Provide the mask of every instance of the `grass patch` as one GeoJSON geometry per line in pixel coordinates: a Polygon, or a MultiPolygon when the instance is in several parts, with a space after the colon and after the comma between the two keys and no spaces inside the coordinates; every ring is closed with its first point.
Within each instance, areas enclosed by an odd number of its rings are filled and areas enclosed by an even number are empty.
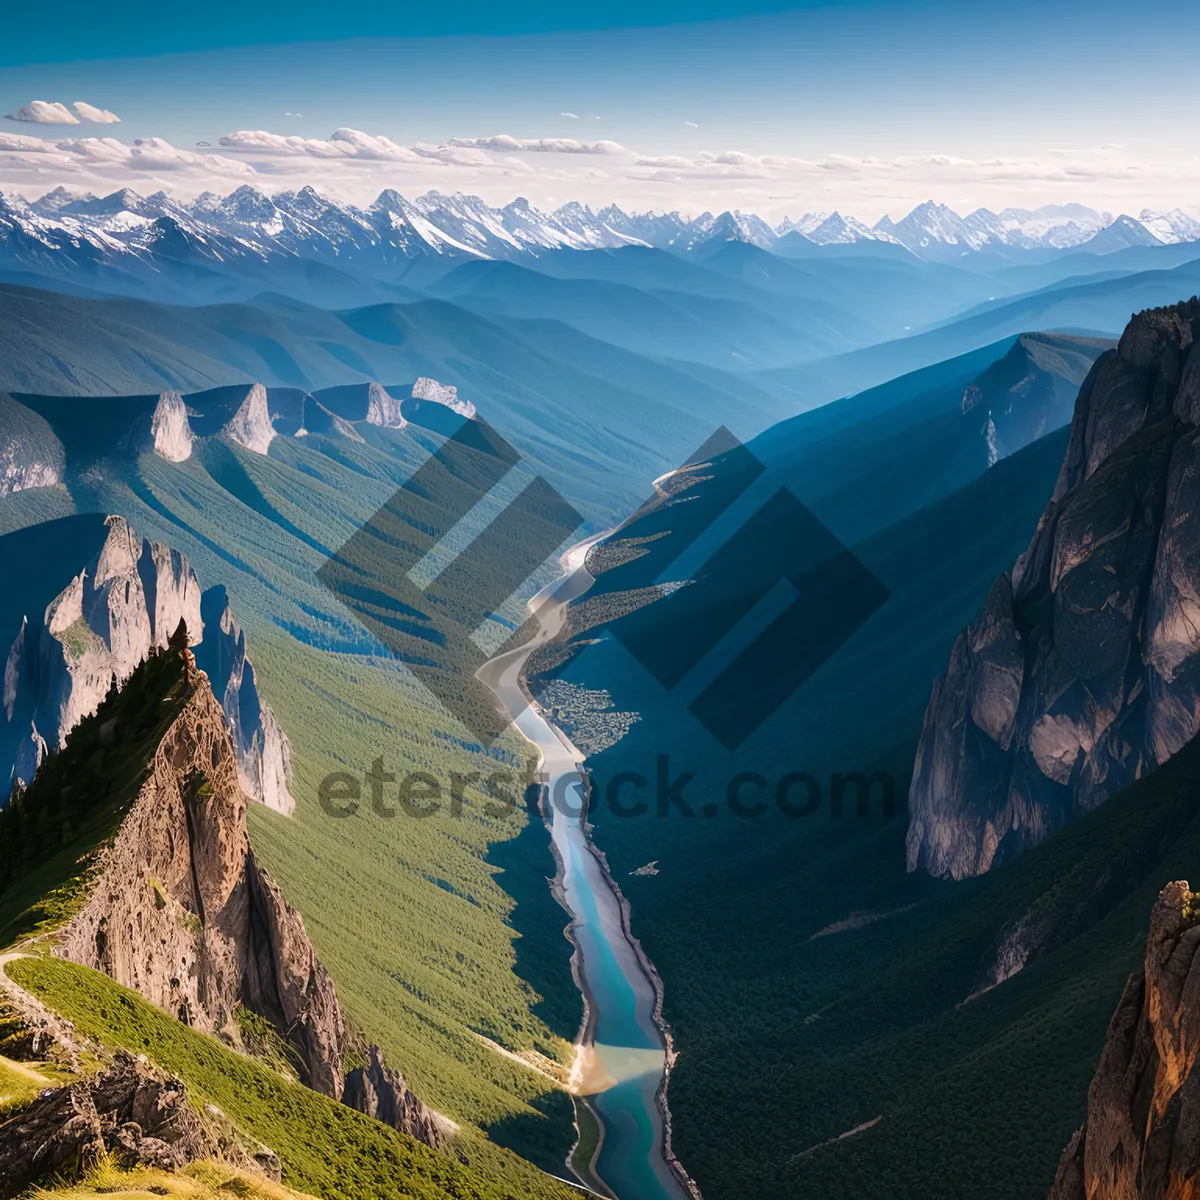
{"type": "Polygon", "coordinates": [[[0,1056],[0,1114],[21,1106],[31,1100],[43,1089],[56,1086],[57,1081],[53,1076],[28,1064],[0,1056]]]}
{"type": "MultiPolygon", "coordinates": [[[[294,1080],[299,1080],[301,1075],[301,1063],[298,1055],[269,1020],[240,1004],[233,1010],[233,1022],[242,1048],[249,1054],[280,1074],[294,1080]]],[[[344,1064],[347,1073],[354,1069],[354,1065],[344,1064]]]]}
{"type": "Polygon", "coordinates": [[[78,1032],[108,1047],[143,1055],[185,1081],[193,1104],[216,1104],[243,1132],[273,1148],[283,1163],[285,1184],[335,1200],[393,1200],[456,1197],[465,1200],[507,1200],[564,1197],[572,1192],[514,1156],[506,1155],[476,1136],[463,1139],[460,1146],[465,1163],[450,1154],[437,1152],[307,1088],[193,1030],[100,973],[61,960],[28,958],[13,961],[8,968],[12,979],[76,1025],[78,1032]]]}
{"type": "Polygon", "coordinates": [[[593,1160],[600,1146],[601,1134],[601,1126],[599,1120],[588,1099],[584,1097],[576,1097],[574,1101],[578,1140],[571,1156],[571,1168],[581,1178],[588,1181],[595,1190],[599,1191],[603,1185],[593,1176],[593,1160]]]}
{"type": "Polygon", "coordinates": [[[111,1163],[103,1163],[88,1172],[78,1184],[36,1189],[29,1200],[98,1200],[102,1197],[125,1197],[129,1200],[151,1200],[155,1197],[177,1197],[181,1200],[273,1200],[310,1200],[307,1195],[247,1172],[238,1171],[219,1163],[197,1162],[188,1165],[175,1174],[149,1168],[122,1169],[111,1163]]]}

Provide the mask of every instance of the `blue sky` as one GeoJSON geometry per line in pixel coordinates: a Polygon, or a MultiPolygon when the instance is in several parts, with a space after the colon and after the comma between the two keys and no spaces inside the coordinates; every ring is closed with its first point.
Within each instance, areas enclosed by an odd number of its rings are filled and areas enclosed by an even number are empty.
{"type": "MultiPolygon", "coordinates": [[[[124,145],[154,137],[188,153],[219,155],[269,177],[300,178],[362,198],[378,185],[475,189],[494,201],[524,192],[537,202],[570,198],[693,209],[732,204],[776,212],[840,205],[873,217],[933,194],[957,207],[1071,199],[1112,207],[1194,203],[1196,160],[1171,113],[1195,112],[1200,86],[1193,68],[1200,34],[1186,23],[1137,22],[1118,0],[952,4],[937,0],[736,7],[713,0],[578,7],[541,3],[510,9],[480,3],[381,9],[310,3],[238,6],[223,0],[202,10],[128,5],[109,11],[69,3],[46,22],[22,5],[0,46],[0,113],[15,113],[34,99],[67,104],[80,99],[121,116],[119,126],[0,121],[0,135],[61,141],[108,137],[124,145]],[[329,162],[318,144],[342,126],[406,147],[494,135],[614,143],[629,155],[474,151],[488,161],[400,163],[329,162]],[[220,146],[220,139],[243,130],[307,139],[300,151],[220,146]],[[708,162],[727,153],[753,161],[708,162]]],[[[0,187],[34,188],[49,178],[133,182],[144,174],[172,190],[199,191],[204,163],[98,164],[89,149],[39,150],[24,142],[0,154],[0,187]]],[[[232,166],[213,170],[216,190],[241,170],[232,166]]]]}
{"type": "MultiPolygon", "coordinates": [[[[0,65],[131,56],[148,56],[232,46],[375,37],[431,38],[470,34],[501,36],[691,24],[717,19],[810,8],[839,7],[827,0],[730,4],[725,0],[614,0],[601,4],[566,4],[558,0],[531,0],[509,7],[490,0],[462,0],[449,4],[363,4],[332,6],[325,0],[246,4],[235,0],[210,0],[201,8],[163,5],[156,0],[127,0],[117,8],[99,7],[84,0],[68,0],[55,6],[55,21],[47,23],[33,6],[6,15],[7,39],[0,46],[0,65]]],[[[879,0],[877,7],[888,7],[888,0],[879,0]]]]}

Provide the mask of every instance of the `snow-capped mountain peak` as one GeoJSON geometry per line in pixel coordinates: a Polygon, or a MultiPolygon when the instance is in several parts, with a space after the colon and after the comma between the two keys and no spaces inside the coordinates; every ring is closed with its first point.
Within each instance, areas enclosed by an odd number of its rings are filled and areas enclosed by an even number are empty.
{"type": "Polygon", "coordinates": [[[1200,220],[1178,207],[1166,213],[1157,213],[1149,209],[1143,209],[1139,215],[1139,223],[1161,242],[1172,244],[1200,240],[1200,220]]]}
{"type": "Polygon", "coordinates": [[[963,217],[945,204],[927,200],[896,220],[886,215],[872,227],[842,211],[810,212],[772,227],[758,215],[737,209],[685,219],[677,212],[628,212],[613,203],[597,210],[573,200],[548,213],[522,197],[498,208],[471,194],[431,192],[411,199],[390,188],[364,209],[306,187],[270,195],[248,184],[224,196],[209,192],[183,203],[160,190],[145,198],[129,188],[99,196],[57,187],[33,202],[14,194],[0,197],[0,264],[56,276],[81,268],[93,271],[119,263],[121,272],[156,272],[155,260],[203,259],[255,273],[282,257],[351,265],[365,276],[394,284],[398,265],[422,258],[521,260],[567,249],[580,251],[634,246],[683,253],[735,240],[772,252],[781,238],[798,237],[819,245],[836,246],[868,241],[898,243],[919,257],[946,262],[984,252],[1010,259],[1027,250],[1104,254],[1124,249],[1200,240],[1200,218],[1182,209],[1116,217],[1076,203],[992,211],[981,207],[963,217]]]}

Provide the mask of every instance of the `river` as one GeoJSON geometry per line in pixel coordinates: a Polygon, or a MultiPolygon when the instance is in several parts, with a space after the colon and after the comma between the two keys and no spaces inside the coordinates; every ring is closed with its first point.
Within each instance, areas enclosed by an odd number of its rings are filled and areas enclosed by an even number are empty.
{"type": "Polygon", "coordinates": [[[619,900],[589,842],[583,818],[582,755],[525,695],[519,674],[530,653],[554,637],[564,624],[567,603],[585,593],[594,580],[584,567],[587,550],[602,534],[573,546],[561,559],[565,573],[530,600],[528,609],[538,617],[538,633],[522,647],[491,659],[477,674],[496,694],[522,734],[539,749],[551,800],[550,832],[560,869],[555,885],[572,918],[571,935],[577,950],[576,964],[589,1015],[580,1036],[573,1086],[579,1104],[585,1102],[600,1122],[601,1140],[590,1169],[578,1172],[585,1183],[605,1189],[619,1200],[687,1200],[687,1195],[669,1167],[664,1154],[664,1121],[656,1099],[666,1068],[665,1040],[655,1017],[657,996],[655,986],[625,930],[619,900]]]}

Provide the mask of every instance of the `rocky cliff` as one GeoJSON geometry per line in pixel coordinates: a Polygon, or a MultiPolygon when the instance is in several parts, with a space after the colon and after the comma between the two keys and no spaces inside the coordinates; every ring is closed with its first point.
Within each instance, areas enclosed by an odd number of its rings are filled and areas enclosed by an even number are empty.
{"type": "Polygon", "coordinates": [[[1078,814],[1090,810],[1168,758],[1200,731],[1200,392],[1200,300],[1146,312],[1134,316],[1116,348],[1098,357],[1076,399],[1067,453],[1055,489],[1028,549],[992,587],[980,616],[954,643],[947,671],[934,683],[912,774],[907,852],[908,868],[956,878],[979,874],[1041,840],[1078,814]]]}
{"type": "Polygon", "coordinates": [[[352,1071],[346,1078],[342,1099],[347,1105],[400,1131],[407,1133],[436,1148],[445,1142],[444,1119],[440,1119],[407,1088],[403,1076],[385,1063],[377,1045],[368,1048],[366,1064],[352,1071]]]}
{"type": "Polygon", "coordinates": [[[265,455],[275,435],[269,408],[266,390],[261,384],[255,383],[249,389],[244,399],[234,414],[221,430],[229,439],[258,454],[265,455]]]}
{"type": "Polygon", "coordinates": [[[1186,882],[1174,882],[1163,890],[1154,908],[1146,944],[1144,970],[1129,979],[1109,1027],[1108,1038],[1088,1091],[1086,1120],[1065,1149],[1050,1196],[1051,1200],[1194,1200],[1200,1193],[1200,1038],[1200,896],[1190,891],[1186,882]]]}
{"type": "Polygon", "coordinates": [[[247,799],[240,785],[237,762],[223,712],[205,677],[193,668],[190,697],[158,746],[148,775],[112,843],[100,851],[90,896],[60,937],[59,950],[70,960],[102,971],[193,1026],[212,1033],[231,1025],[239,1003],[268,1018],[286,1035],[298,1054],[307,1084],[326,1094],[340,1098],[345,1032],[335,991],[306,937],[299,915],[284,901],[273,881],[257,867],[249,845],[245,817],[247,799]]]}
{"type": "Polygon", "coordinates": [[[254,799],[284,814],[291,814],[296,803],[290,792],[292,755],[290,741],[279,726],[272,709],[261,701],[253,666],[246,654],[246,640],[229,603],[225,588],[219,585],[206,591],[201,599],[201,615],[205,636],[196,650],[197,662],[209,677],[214,691],[220,700],[234,741],[242,787],[254,799]]]}
{"type": "Polygon", "coordinates": [[[168,391],[161,393],[151,420],[151,432],[155,453],[170,462],[182,462],[189,458],[192,452],[193,437],[188,420],[187,408],[179,392],[168,391]]]}
{"type": "Polygon", "coordinates": [[[401,412],[401,402],[390,395],[380,384],[374,382],[369,385],[368,396],[367,422],[383,427],[404,428],[407,423],[401,412]]]}
{"type": "Polygon", "coordinates": [[[161,543],[138,537],[121,516],[107,518],[107,536],[97,554],[40,613],[26,612],[5,661],[0,731],[9,760],[0,764],[14,784],[27,785],[46,754],[56,752],[80,719],[93,713],[113,683],[125,682],[154,646],[162,649],[182,619],[223,702],[225,717],[233,736],[243,788],[252,798],[287,814],[295,807],[290,792],[291,746],[270,708],[262,701],[245,648],[245,639],[232,614],[223,588],[210,592],[205,606],[197,579],[185,555],[161,543]]]}
{"type": "Polygon", "coordinates": [[[115,679],[118,684],[126,680],[154,646],[164,646],[182,616],[196,637],[200,636],[199,586],[185,559],[162,546],[138,538],[121,517],[107,519],[108,534],[99,552],[40,613],[27,613],[8,653],[5,667],[3,720],[24,733],[25,745],[16,755],[22,782],[45,751],[55,752],[81,718],[94,712],[115,679]]]}
{"type": "MultiPolygon", "coordinates": [[[[183,656],[177,712],[159,739],[141,785],[112,838],[100,845],[89,865],[87,897],[53,941],[56,954],[106,974],[197,1029],[240,1042],[239,1008],[266,1018],[289,1047],[303,1083],[436,1147],[444,1142],[443,1122],[406,1087],[403,1077],[372,1047],[366,1065],[346,1074],[344,1062],[349,1040],[336,990],[306,934],[303,920],[252,854],[246,825],[247,796],[241,787],[239,765],[224,712],[206,677],[178,635],[162,654],[183,656]]],[[[100,729],[103,744],[119,748],[124,739],[119,693],[100,729]]],[[[40,776],[22,802],[36,807],[44,800],[37,788],[79,791],[73,778],[44,781],[40,776]]],[[[161,656],[142,668],[169,661],[161,656]]]]}

